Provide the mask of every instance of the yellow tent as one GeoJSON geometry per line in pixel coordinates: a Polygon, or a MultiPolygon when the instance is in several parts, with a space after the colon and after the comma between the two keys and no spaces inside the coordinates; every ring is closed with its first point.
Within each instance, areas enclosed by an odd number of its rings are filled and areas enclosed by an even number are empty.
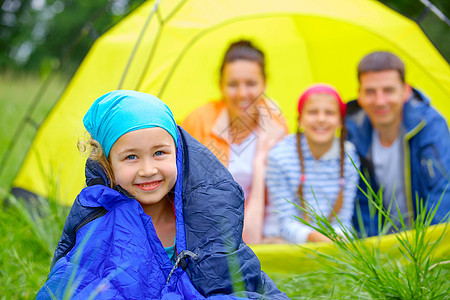
{"type": "Polygon", "coordinates": [[[115,89],[133,89],[157,95],[165,101],[173,111],[176,119],[180,121],[194,108],[209,100],[219,98],[218,82],[219,64],[225,50],[230,42],[243,38],[249,39],[265,51],[267,59],[268,86],[267,95],[278,103],[293,130],[297,97],[306,86],[314,82],[327,82],[336,86],[346,100],[357,97],[356,66],[361,57],[373,50],[388,50],[397,54],[405,61],[407,69],[407,81],[433,98],[433,104],[446,116],[450,116],[450,108],[446,103],[450,97],[450,68],[420,29],[417,24],[393,11],[377,1],[363,0],[245,0],[202,0],[172,1],[148,1],[97,40],[79,68],[60,100],[39,130],[23,165],[13,185],[44,196],[56,193],[61,202],[70,205],[76,195],[84,185],[84,164],[86,157],[79,153],[76,145],[78,140],[84,136],[82,118],[93,100],[102,94],[115,89]]]}

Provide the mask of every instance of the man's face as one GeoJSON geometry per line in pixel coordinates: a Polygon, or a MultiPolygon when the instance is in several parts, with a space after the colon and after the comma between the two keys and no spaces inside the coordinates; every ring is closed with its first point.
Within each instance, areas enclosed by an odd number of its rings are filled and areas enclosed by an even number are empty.
{"type": "Polygon", "coordinates": [[[383,70],[385,71],[370,72],[362,74],[360,78],[359,97],[358,102],[367,114],[374,128],[378,130],[397,130],[402,118],[402,112],[403,106],[410,94],[410,87],[401,80],[400,75],[397,70],[383,70]]]}

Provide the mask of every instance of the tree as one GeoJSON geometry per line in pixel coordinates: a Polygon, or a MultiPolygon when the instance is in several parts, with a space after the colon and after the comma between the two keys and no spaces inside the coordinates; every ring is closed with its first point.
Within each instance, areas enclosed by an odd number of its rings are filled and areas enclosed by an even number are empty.
{"type": "Polygon", "coordinates": [[[393,9],[414,20],[419,24],[422,29],[442,55],[447,61],[450,61],[450,38],[449,29],[450,23],[449,19],[450,13],[450,1],[446,0],[413,0],[380,0],[380,1],[393,9]]]}
{"type": "Polygon", "coordinates": [[[95,39],[144,1],[140,0],[99,0],[95,1],[57,0],[5,0],[1,6],[0,17],[0,34],[1,40],[0,44],[2,51],[0,58],[0,69],[20,69],[28,71],[40,71],[46,73],[60,64],[64,60],[64,71],[72,73],[86,54],[95,39]]]}

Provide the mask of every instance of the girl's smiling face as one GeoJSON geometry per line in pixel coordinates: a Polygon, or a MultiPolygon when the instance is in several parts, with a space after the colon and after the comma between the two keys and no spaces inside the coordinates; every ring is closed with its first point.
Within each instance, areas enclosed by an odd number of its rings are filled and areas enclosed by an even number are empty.
{"type": "Polygon", "coordinates": [[[131,131],[121,136],[114,144],[111,149],[109,157],[116,183],[133,195],[142,206],[145,212],[164,198],[174,186],[177,178],[176,153],[176,149],[174,141],[171,135],[165,130],[159,127],[154,127],[131,131]]]}
{"type": "Polygon", "coordinates": [[[331,147],[337,129],[340,128],[342,123],[340,113],[338,101],[333,96],[326,94],[312,94],[306,101],[303,108],[300,120],[299,125],[304,130],[303,132],[310,146],[316,147],[331,147]]]}

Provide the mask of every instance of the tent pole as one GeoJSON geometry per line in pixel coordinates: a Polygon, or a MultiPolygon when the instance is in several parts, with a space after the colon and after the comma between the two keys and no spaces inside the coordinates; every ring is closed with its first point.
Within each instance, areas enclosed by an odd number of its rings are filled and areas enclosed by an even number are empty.
{"type": "Polygon", "coordinates": [[[131,53],[126,66],[122,74],[122,77],[118,86],[118,89],[121,89],[123,85],[124,81],[129,69],[137,50],[143,38],[144,34],[148,27],[150,22],[158,8],[162,0],[158,0],[153,7],[149,15],[146,20],[144,25],[141,30],[138,38],[131,53]]]}

